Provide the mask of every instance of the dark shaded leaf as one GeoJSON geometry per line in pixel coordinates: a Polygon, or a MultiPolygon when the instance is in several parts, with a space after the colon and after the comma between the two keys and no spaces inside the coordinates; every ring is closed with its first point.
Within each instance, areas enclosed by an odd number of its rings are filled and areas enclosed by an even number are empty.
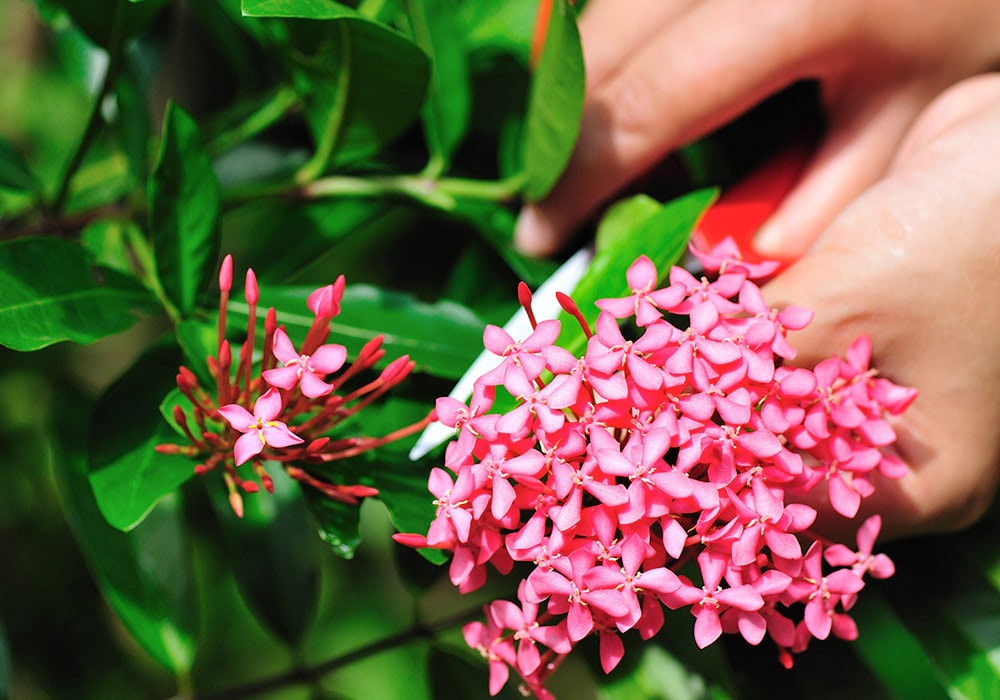
{"type": "Polygon", "coordinates": [[[305,489],[303,493],[305,501],[315,520],[320,538],[329,545],[337,555],[350,560],[361,540],[360,529],[360,507],[334,500],[312,489],[305,489]]]}
{"type": "Polygon", "coordinates": [[[265,465],[274,482],[274,493],[261,492],[243,495],[244,515],[242,519],[236,517],[229,504],[228,496],[221,479],[214,480],[210,493],[226,543],[227,556],[241,594],[246,603],[264,625],[293,648],[298,645],[315,617],[319,596],[321,543],[314,535],[314,527],[298,486],[276,463],[270,462],[265,465]]]}
{"type": "Polygon", "coordinates": [[[65,387],[61,395],[68,400],[58,402],[53,444],[53,466],[67,520],[103,595],[122,622],[140,644],[157,662],[179,674],[186,675],[194,661],[196,613],[189,553],[181,519],[179,498],[172,496],[162,500],[142,525],[125,534],[108,525],[97,506],[87,476],[87,459],[83,448],[87,413],[84,399],[74,400],[69,389],[65,387]]]}
{"type": "MultiPolygon", "coordinates": [[[[167,0],[144,0],[140,3],[133,0],[35,0],[41,6],[59,6],[65,9],[76,25],[94,42],[107,49],[111,41],[116,7],[120,2],[123,6],[122,29],[124,37],[133,36],[147,27],[155,18],[161,9],[167,4],[167,0]]],[[[52,16],[51,11],[42,11],[42,16],[52,16]]]]}
{"type": "Polygon", "coordinates": [[[0,189],[8,189],[22,192],[37,193],[40,189],[40,184],[24,159],[7,140],[0,138],[0,189]]]}

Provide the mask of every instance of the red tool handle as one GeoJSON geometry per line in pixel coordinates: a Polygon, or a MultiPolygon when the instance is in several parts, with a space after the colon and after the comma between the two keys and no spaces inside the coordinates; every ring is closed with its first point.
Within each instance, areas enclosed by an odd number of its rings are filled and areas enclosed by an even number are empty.
{"type": "MultiPolygon", "coordinates": [[[[759,228],[771,215],[798,180],[812,152],[811,146],[803,142],[788,146],[773,156],[760,167],[738,183],[724,190],[719,198],[705,213],[692,236],[692,241],[698,248],[709,250],[728,236],[736,242],[745,259],[750,262],[757,262],[763,258],[753,249],[753,236],[759,228]]],[[[780,261],[783,267],[793,261],[789,259],[780,261]]]]}

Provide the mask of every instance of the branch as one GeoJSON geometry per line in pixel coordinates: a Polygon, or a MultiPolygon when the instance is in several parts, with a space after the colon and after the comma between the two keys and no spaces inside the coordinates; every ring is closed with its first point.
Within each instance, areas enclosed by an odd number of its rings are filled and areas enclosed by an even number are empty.
{"type": "Polygon", "coordinates": [[[238,700],[294,685],[303,685],[317,682],[329,673],[371,656],[421,640],[432,639],[439,633],[461,624],[477,618],[482,614],[482,605],[427,625],[418,624],[408,629],[372,642],[356,649],[313,666],[294,668],[280,674],[257,680],[242,686],[228,689],[214,693],[195,694],[192,700],[238,700]]]}

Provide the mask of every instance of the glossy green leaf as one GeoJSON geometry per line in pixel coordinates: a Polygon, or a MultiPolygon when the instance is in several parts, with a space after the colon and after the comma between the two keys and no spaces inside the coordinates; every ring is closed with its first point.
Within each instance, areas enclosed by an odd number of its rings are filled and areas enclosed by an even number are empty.
{"type": "Polygon", "coordinates": [[[154,349],[145,355],[103,394],[95,407],[91,421],[92,440],[90,446],[90,480],[96,500],[106,520],[114,527],[124,531],[134,528],[162,497],[173,491],[193,476],[194,464],[188,457],[160,454],[153,449],[157,444],[179,442],[174,429],[160,416],[159,405],[163,397],[172,389],[179,358],[173,350],[154,349]]]}
{"type": "MultiPolygon", "coordinates": [[[[592,328],[599,312],[595,304],[598,299],[626,297],[630,294],[626,277],[629,266],[641,255],[645,255],[653,261],[662,280],[668,275],[670,267],[681,258],[694,227],[716,195],[715,190],[702,190],[683,196],[662,206],[653,214],[644,198],[627,205],[628,210],[619,210],[598,233],[596,254],[587,273],[571,295],[592,328]]],[[[574,319],[564,312],[560,317],[563,329],[560,344],[574,354],[582,354],[586,346],[586,337],[574,319]]]]}
{"type": "MultiPolygon", "coordinates": [[[[447,378],[458,378],[481,350],[483,322],[462,306],[446,301],[430,304],[418,301],[413,296],[364,285],[349,285],[345,292],[340,315],[331,322],[332,332],[329,341],[345,345],[350,355],[356,355],[362,346],[377,335],[383,335],[387,362],[407,353],[417,364],[417,370],[447,378]]],[[[285,325],[292,339],[303,338],[314,320],[306,305],[306,300],[313,287],[261,287],[260,316],[271,306],[276,308],[279,322],[285,325]]],[[[238,325],[245,324],[247,309],[245,303],[232,301],[230,305],[232,322],[238,325]]]]}
{"type": "Polygon", "coordinates": [[[358,13],[349,7],[331,0],[241,0],[242,11],[245,16],[258,17],[277,17],[327,20],[345,17],[359,17],[358,13]]]}
{"type": "Polygon", "coordinates": [[[155,298],[133,280],[113,270],[94,265],[88,253],[77,243],[55,238],[24,238],[0,243],[0,344],[21,351],[35,350],[62,341],[89,343],[129,328],[136,320],[136,311],[152,312],[160,308],[155,298]]]}
{"type": "Polygon", "coordinates": [[[195,309],[199,296],[213,277],[219,252],[220,188],[210,161],[201,149],[198,125],[190,116],[174,103],[169,103],[166,111],[159,154],[149,181],[149,226],[152,237],[157,275],[165,293],[182,314],[188,314],[195,309]]]}
{"type": "Polygon", "coordinates": [[[430,56],[432,62],[430,88],[427,101],[421,111],[433,167],[440,170],[446,169],[453,153],[466,132],[471,108],[471,88],[464,39],[458,24],[457,13],[461,3],[457,0],[407,0],[406,7],[413,34],[417,44],[430,56]]]}
{"type": "Polygon", "coordinates": [[[237,518],[230,507],[226,490],[220,478],[210,488],[210,494],[226,544],[227,556],[242,597],[259,620],[277,636],[293,647],[298,646],[314,618],[318,607],[322,545],[314,534],[315,530],[298,485],[286,475],[277,463],[269,462],[266,467],[274,482],[274,493],[261,492],[243,495],[244,518],[237,518]]]}
{"type": "Polygon", "coordinates": [[[7,189],[24,192],[37,193],[40,189],[40,184],[21,155],[7,140],[0,138],[0,189],[7,189]]]}
{"type": "Polygon", "coordinates": [[[545,196],[558,179],[571,155],[578,135],[583,106],[585,78],[582,51],[574,13],[568,0],[554,0],[544,48],[532,80],[524,138],[524,165],[527,177],[523,195],[529,200],[538,200],[545,196]]]}
{"type": "Polygon", "coordinates": [[[84,400],[71,397],[72,392],[65,387],[61,395],[67,400],[56,403],[57,413],[52,452],[53,469],[59,486],[63,509],[70,527],[102,593],[115,613],[140,645],[161,665],[181,675],[187,675],[193,661],[195,649],[196,612],[189,552],[181,518],[180,500],[175,497],[163,499],[141,526],[126,534],[109,526],[100,512],[87,478],[87,460],[83,445],[86,440],[87,413],[84,400]]]}

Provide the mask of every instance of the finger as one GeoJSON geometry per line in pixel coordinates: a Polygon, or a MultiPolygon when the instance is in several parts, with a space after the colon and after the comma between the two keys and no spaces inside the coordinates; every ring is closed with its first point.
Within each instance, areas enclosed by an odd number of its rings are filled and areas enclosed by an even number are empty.
{"type": "Polygon", "coordinates": [[[793,259],[803,254],[823,230],[844,207],[885,173],[904,135],[928,97],[913,89],[901,90],[860,105],[851,100],[841,101],[830,115],[827,133],[799,181],[769,220],[761,228],[754,239],[754,246],[761,254],[793,259]]]}
{"type": "MultiPolygon", "coordinates": [[[[830,354],[843,351],[856,335],[870,333],[874,349],[874,364],[884,376],[900,384],[916,387],[921,393],[905,414],[894,422],[898,434],[897,451],[912,471],[899,482],[878,478],[875,495],[864,502],[862,514],[882,512],[889,535],[949,530],[966,526],[983,513],[997,487],[1000,434],[1000,336],[992,331],[1000,321],[1000,311],[991,301],[999,292],[1000,243],[992,232],[1000,212],[1000,184],[990,176],[1000,149],[1000,81],[999,77],[978,94],[981,101],[931,107],[926,113],[946,116],[949,124],[923,122],[927,140],[914,139],[906,156],[897,160],[890,174],[854,201],[824,232],[810,252],[764,289],[772,304],[800,303],[817,311],[813,325],[789,338],[800,351],[794,363],[809,367],[830,354]]],[[[838,519],[825,518],[827,528],[838,519]]]]}
{"type": "MultiPolygon", "coordinates": [[[[736,0],[709,0],[691,7],[665,30],[641,47],[627,64],[603,83],[586,104],[577,146],[562,179],[544,201],[525,208],[516,231],[516,244],[524,251],[536,254],[552,252],[564,242],[570,232],[598,205],[653,164],[672,148],[706,133],[738,115],[763,98],[805,74],[815,74],[817,59],[840,30],[832,19],[826,22],[803,9],[807,3],[747,3],[736,0]]],[[[821,15],[829,4],[819,3],[821,15]]]]}
{"type": "Polygon", "coordinates": [[[639,47],[664,30],[677,17],[698,0],[591,0],[581,15],[579,25],[585,60],[588,94],[597,88],[626,63],[639,47]]]}

